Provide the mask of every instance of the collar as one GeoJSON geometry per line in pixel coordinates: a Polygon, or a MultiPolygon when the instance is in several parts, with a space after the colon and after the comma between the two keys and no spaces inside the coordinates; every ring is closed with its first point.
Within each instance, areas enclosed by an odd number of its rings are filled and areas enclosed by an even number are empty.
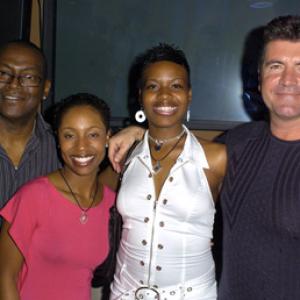
{"type": "MultiPolygon", "coordinates": [[[[184,124],[183,126],[187,135],[184,147],[182,152],[178,157],[177,161],[181,163],[180,165],[189,161],[190,161],[203,168],[209,169],[209,166],[203,148],[196,138],[188,129],[184,124]]],[[[126,166],[133,160],[138,158],[142,160],[142,161],[149,160],[150,156],[150,152],[149,148],[148,137],[149,134],[147,129],[144,135],[143,139],[135,148],[129,156],[125,163],[126,166]]]]}

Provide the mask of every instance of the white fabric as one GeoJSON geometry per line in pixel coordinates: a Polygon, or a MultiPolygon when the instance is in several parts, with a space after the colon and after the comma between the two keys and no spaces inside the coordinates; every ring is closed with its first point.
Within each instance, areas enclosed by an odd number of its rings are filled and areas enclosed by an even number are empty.
{"type": "Polygon", "coordinates": [[[187,130],[187,136],[184,148],[170,172],[156,202],[155,190],[152,175],[152,168],[148,142],[148,132],[146,132],[144,139],[136,148],[127,161],[128,167],[124,174],[117,201],[118,208],[124,220],[122,238],[117,258],[117,266],[114,280],[112,287],[111,299],[134,299],[134,291],[141,286],[154,286],[165,296],[161,299],[187,300],[216,299],[215,274],[210,242],[211,242],[215,210],[214,203],[203,168],[209,168],[203,149],[194,136],[187,130]]]}

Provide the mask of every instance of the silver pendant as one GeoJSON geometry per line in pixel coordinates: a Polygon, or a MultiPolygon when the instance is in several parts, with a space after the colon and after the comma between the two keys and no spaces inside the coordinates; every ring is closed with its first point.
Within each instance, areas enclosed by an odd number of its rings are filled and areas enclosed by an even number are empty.
{"type": "Polygon", "coordinates": [[[88,216],[84,210],[83,212],[82,210],[81,215],[79,219],[81,224],[86,224],[88,220],[88,216]]]}
{"type": "Polygon", "coordinates": [[[155,165],[154,164],[153,169],[154,173],[158,173],[161,169],[161,166],[159,161],[157,161],[155,165]]]}

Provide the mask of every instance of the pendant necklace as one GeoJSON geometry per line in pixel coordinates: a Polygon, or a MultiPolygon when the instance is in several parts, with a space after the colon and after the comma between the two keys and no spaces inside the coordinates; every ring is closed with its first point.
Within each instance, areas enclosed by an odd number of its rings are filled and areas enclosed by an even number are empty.
{"type": "Polygon", "coordinates": [[[156,151],[160,151],[163,145],[166,143],[173,141],[177,139],[178,140],[182,137],[185,132],[185,131],[184,127],[183,130],[177,135],[173,137],[166,139],[159,139],[153,138],[149,133],[148,135],[149,139],[153,142],[154,142],[154,150],[156,151]]]}
{"type": "Polygon", "coordinates": [[[69,190],[73,198],[77,204],[81,211],[81,216],[80,214],[79,220],[81,224],[86,224],[88,220],[88,216],[87,213],[93,205],[95,201],[95,197],[98,191],[98,180],[96,180],[96,185],[95,190],[93,196],[91,191],[90,198],[91,202],[89,206],[86,208],[82,207],[80,204],[80,203],[72,189],[69,183],[63,173],[62,169],[59,169],[59,172],[69,190]]]}
{"type": "Polygon", "coordinates": [[[161,166],[161,161],[162,161],[170,155],[170,154],[176,147],[179,143],[183,137],[185,132],[185,130],[184,129],[182,133],[180,133],[178,140],[176,142],[166,154],[162,157],[158,159],[154,157],[150,149],[150,155],[153,161],[155,161],[155,164],[153,166],[153,170],[156,175],[159,171],[160,171],[162,167],[161,166]]]}

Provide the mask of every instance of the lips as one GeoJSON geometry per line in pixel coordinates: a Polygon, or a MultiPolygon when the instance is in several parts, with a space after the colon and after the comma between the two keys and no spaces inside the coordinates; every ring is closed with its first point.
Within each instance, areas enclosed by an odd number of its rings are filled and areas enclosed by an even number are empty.
{"type": "Polygon", "coordinates": [[[157,113],[163,115],[168,115],[166,116],[174,114],[177,110],[177,106],[160,106],[158,107],[154,107],[153,110],[157,113]]]}
{"type": "Polygon", "coordinates": [[[72,156],[72,160],[78,165],[82,166],[86,166],[94,159],[94,155],[90,155],[86,156],[72,156]]]}
{"type": "Polygon", "coordinates": [[[2,97],[0,97],[0,100],[11,101],[21,101],[23,99],[20,95],[16,94],[2,94],[2,97]]]}

